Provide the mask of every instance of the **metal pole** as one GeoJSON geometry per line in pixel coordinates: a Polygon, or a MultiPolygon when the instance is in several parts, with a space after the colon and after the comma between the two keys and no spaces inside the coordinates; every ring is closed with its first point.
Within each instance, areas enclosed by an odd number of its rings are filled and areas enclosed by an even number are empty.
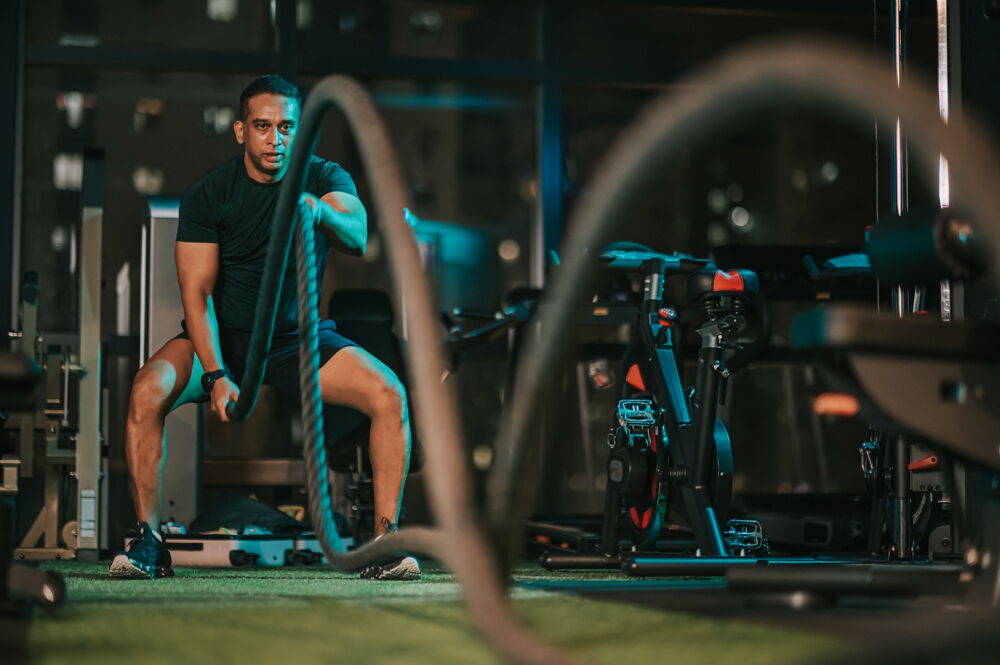
{"type": "MultiPolygon", "coordinates": [[[[899,559],[910,559],[912,552],[910,541],[910,474],[908,468],[911,453],[909,443],[902,437],[895,437],[892,442],[893,450],[893,490],[891,500],[893,508],[890,514],[893,521],[891,557],[899,559]]],[[[901,216],[908,208],[908,183],[906,142],[900,120],[896,117],[892,169],[894,182],[893,201],[896,214],[901,216]]],[[[908,0],[894,0],[892,18],[894,67],[897,88],[901,86],[905,73],[908,32],[908,0]]],[[[895,285],[893,292],[893,299],[897,315],[901,318],[912,310],[911,302],[921,299],[916,292],[923,287],[914,287],[913,296],[904,285],[895,285]]]]}
{"type": "Polygon", "coordinates": [[[101,477],[101,453],[102,441],[100,417],[101,411],[101,251],[105,173],[103,150],[84,150],[84,177],[82,193],[80,280],[80,344],[79,357],[82,370],[79,383],[78,416],[78,428],[76,444],[76,475],[78,493],[77,516],[79,532],[77,557],[85,559],[97,559],[99,554],[99,504],[101,477]]]}
{"type": "Polygon", "coordinates": [[[559,74],[560,2],[554,1],[545,1],[540,9],[540,32],[542,39],[540,56],[543,73],[538,89],[538,111],[539,121],[538,202],[536,209],[536,222],[533,236],[530,275],[531,285],[538,288],[544,287],[546,262],[550,252],[557,250],[560,244],[562,207],[562,153],[563,149],[561,107],[561,83],[559,74]]]}
{"type": "Polygon", "coordinates": [[[0,83],[4,92],[0,107],[0,176],[0,273],[6,274],[6,286],[0,287],[0,331],[5,332],[12,329],[16,323],[18,302],[17,289],[20,282],[20,217],[22,136],[23,34],[24,0],[11,0],[4,3],[0,15],[0,24],[3,37],[0,41],[0,83]]]}

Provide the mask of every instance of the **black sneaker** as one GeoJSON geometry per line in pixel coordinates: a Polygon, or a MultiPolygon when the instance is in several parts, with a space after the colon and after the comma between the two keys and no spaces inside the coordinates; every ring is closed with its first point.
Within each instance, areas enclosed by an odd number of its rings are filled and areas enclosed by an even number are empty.
{"type": "MultiPolygon", "coordinates": [[[[415,557],[405,556],[387,563],[371,565],[362,570],[360,574],[360,579],[387,580],[417,580],[421,578],[421,570],[419,562],[415,557]]],[[[388,533],[395,532],[398,527],[383,516],[382,523],[388,533]]]]}
{"type": "Polygon", "coordinates": [[[125,551],[115,555],[108,572],[111,577],[135,579],[151,579],[174,576],[169,552],[161,540],[157,538],[146,523],[142,522],[139,525],[139,534],[130,540],[125,551]]]}

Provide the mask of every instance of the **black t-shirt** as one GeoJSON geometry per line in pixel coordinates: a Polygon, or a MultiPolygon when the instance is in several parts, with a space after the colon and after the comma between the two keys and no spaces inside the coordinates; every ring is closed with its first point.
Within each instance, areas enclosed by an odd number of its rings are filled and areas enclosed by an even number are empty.
{"type": "MultiPolygon", "coordinates": [[[[177,241],[218,243],[220,248],[220,263],[213,299],[220,326],[246,331],[252,331],[260,284],[264,270],[274,210],[278,197],[280,182],[266,184],[250,179],[241,157],[224,164],[210,172],[187,190],[180,204],[177,241]]],[[[308,165],[305,191],[320,197],[330,192],[342,192],[358,196],[352,177],[338,164],[312,156],[308,165]]],[[[277,301],[276,332],[286,332],[297,328],[297,310],[294,247],[289,259],[282,290],[277,301]]],[[[329,245],[323,233],[316,233],[316,251],[320,291],[329,245]]]]}

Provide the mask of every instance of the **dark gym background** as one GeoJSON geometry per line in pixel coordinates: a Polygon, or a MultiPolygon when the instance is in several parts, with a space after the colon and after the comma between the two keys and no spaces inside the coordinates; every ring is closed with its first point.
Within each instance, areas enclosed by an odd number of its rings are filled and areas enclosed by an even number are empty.
{"type": "MultiPolygon", "coordinates": [[[[321,77],[334,72],[356,76],[370,89],[394,139],[419,217],[473,228],[489,244],[485,259],[436,282],[442,307],[496,308],[506,290],[540,284],[582,186],[598,173],[599,158],[647,100],[665,90],[678,90],[684,74],[741,43],[802,32],[851,41],[889,60],[889,6],[884,0],[828,2],[453,2],[282,0],[9,0],[0,11],[0,84],[16,93],[0,98],[0,260],[5,286],[0,291],[0,329],[11,329],[16,312],[14,294],[21,270],[35,269],[41,276],[40,328],[50,337],[75,330],[76,281],[70,253],[76,241],[82,149],[95,145],[107,151],[107,183],[104,234],[104,331],[134,336],[138,319],[139,235],[147,195],[178,197],[201,174],[237,152],[231,131],[239,92],[255,75],[280,72],[307,90],[321,77]],[[113,295],[122,269],[134,285],[129,312],[116,312],[113,295]]],[[[664,251],[703,253],[720,244],[861,244],[864,228],[889,208],[887,155],[876,147],[876,128],[862,136],[812,112],[791,108],[769,117],[752,117],[662,173],[618,235],[664,251]]],[[[738,458],[737,490],[766,493],[861,491],[856,459],[857,430],[838,430],[793,406],[759,409],[760,403],[791,404],[790,396],[820,389],[809,367],[771,363],[751,371],[736,383],[730,419],[738,458]]],[[[611,396],[586,384],[582,393],[571,371],[565,380],[566,404],[552,440],[540,504],[555,512],[598,510],[604,433],[611,396]]],[[[961,40],[953,58],[965,102],[996,121],[1000,107],[997,2],[957,4],[961,40]]],[[[471,461],[487,464],[506,373],[501,344],[471,357],[457,378],[464,401],[471,461]]],[[[325,289],[389,285],[379,239],[374,235],[365,258],[331,255],[325,289]]],[[[930,79],[935,75],[937,37],[933,2],[910,3],[909,74],[930,79]]],[[[317,152],[344,165],[356,177],[362,199],[370,203],[368,182],[343,121],[335,116],[326,127],[317,152]]],[[[268,434],[242,446],[245,455],[284,453],[279,435],[268,434]]],[[[605,359],[615,368],[614,349],[601,348],[582,362],[605,359]]],[[[596,330],[593,342],[616,341],[617,330],[596,330]]],[[[974,301],[979,314],[991,313],[991,298],[974,301]]],[[[931,194],[914,189],[911,204],[931,194]]],[[[456,268],[432,263],[433,272],[456,268]]],[[[214,444],[229,455],[233,445],[214,444]]]]}

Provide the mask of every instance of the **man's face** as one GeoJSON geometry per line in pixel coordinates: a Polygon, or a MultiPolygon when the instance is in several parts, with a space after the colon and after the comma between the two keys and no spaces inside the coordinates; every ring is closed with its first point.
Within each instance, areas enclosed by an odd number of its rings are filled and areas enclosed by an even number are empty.
{"type": "Polygon", "coordinates": [[[245,147],[245,162],[249,175],[256,180],[268,181],[280,179],[287,167],[292,145],[298,125],[300,110],[297,100],[285,96],[265,93],[251,97],[248,102],[248,112],[245,118],[234,123],[234,130],[237,142],[245,147]]]}

